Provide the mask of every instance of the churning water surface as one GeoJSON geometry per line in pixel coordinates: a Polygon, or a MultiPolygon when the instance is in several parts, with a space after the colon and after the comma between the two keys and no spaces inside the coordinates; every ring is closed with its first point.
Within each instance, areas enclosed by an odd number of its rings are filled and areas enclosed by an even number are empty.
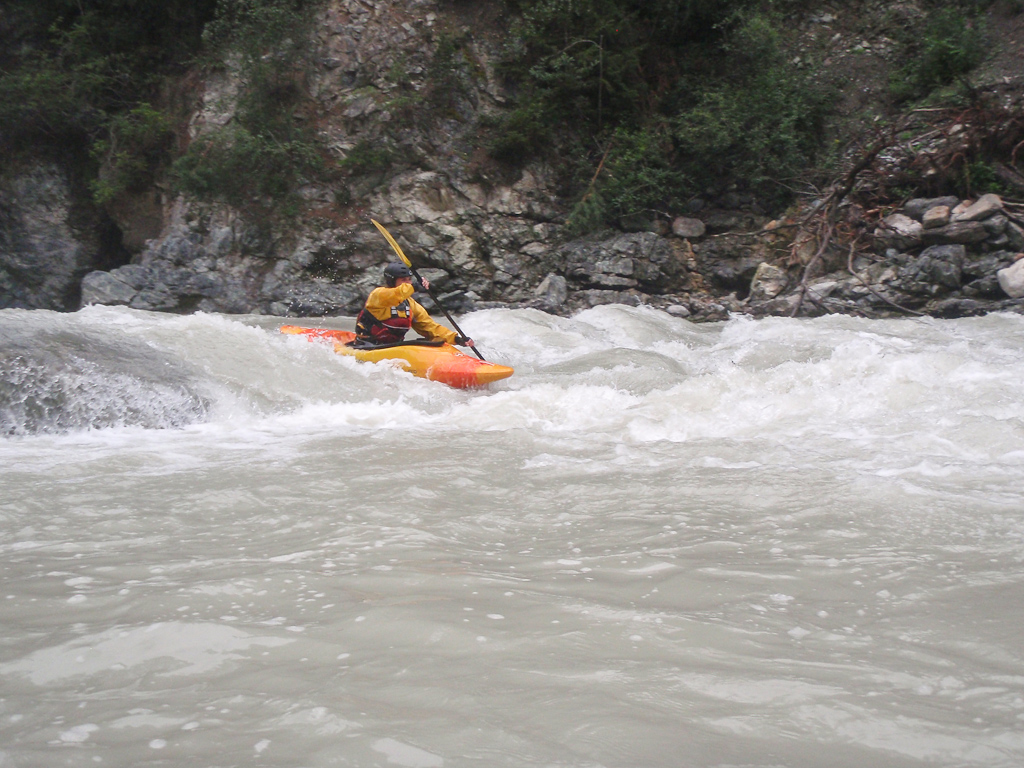
{"type": "Polygon", "coordinates": [[[529,310],[477,312],[459,320],[489,359],[516,367],[516,375],[483,391],[461,391],[333,354],[329,346],[279,334],[274,318],[161,315],[94,307],[72,314],[0,310],[0,766],[621,767],[1018,767],[1024,757],[1024,317],[1006,314],[966,320],[743,319],[698,326],[650,309],[613,306],[562,319],[529,310]]]}

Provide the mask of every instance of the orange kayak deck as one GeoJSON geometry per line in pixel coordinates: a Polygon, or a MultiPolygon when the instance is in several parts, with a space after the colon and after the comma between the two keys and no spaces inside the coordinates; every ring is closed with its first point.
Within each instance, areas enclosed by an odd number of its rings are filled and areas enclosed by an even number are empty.
{"type": "Polygon", "coordinates": [[[514,372],[513,368],[488,362],[465,354],[449,344],[423,341],[384,346],[377,348],[355,348],[348,345],[355,340],[355,334],[348,331],[308,328],[290,325],[280,326],[280,332],[292,335],[304,335],[311,341],[321,340],[334,342],[334,352],[368,362],[396,361],[404,369],[415,376],[461,389],[482,387],[492,382],[510,377],[514,372]]]}

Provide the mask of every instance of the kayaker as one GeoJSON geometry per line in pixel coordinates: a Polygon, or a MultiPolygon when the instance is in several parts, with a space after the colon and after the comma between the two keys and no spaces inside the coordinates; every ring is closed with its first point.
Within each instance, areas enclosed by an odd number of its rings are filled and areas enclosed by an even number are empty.
{"type": "Polygon", "coordinates": [[[426,339],[473,347],[475,342],[435,322],[427,311],[411,297],[417,289],[429,290],[429,281],[423,280],[421,284],[414,284],[412,270],[402,262],[394,262],[387,265],[383,272],[385,287],[378,287],[371,292],[364,307],[356,317],[356,341],[373,344],[397,343],[403,341],[408,330],[413,329],[426,339]]]}

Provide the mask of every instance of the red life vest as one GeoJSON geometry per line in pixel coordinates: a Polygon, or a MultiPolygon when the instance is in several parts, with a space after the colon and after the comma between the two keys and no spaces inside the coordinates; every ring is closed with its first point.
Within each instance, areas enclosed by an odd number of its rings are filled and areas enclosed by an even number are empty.
{"type": "Polygon", "coordinates": [[[409,299],[390,308],[390,317],[382,321],[377,318],[364,307],[356,317],[356,330],[357,338],[366,340],[378,344],[403,342],[407,332],[412,328],[412,313],[409,299]]]}

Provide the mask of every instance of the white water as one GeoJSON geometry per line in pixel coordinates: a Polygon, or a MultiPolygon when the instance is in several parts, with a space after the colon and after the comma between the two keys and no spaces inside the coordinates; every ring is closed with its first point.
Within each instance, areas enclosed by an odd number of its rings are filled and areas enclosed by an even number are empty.
{"type": "Polygon", "coordinates": [[[517,367],[517,375],[484,391],[463,392],[332,354],[328,347],[280,335],[272,318],[175,317],[96,307],[72,315],[0,311],[0,496],[0,766],[514,766],[1017,767],[1024,757],[1024,318],[1010,315],[958,321],[770,320],[694,325],[645,308],[603,307],[565,320],[526,310],[478,312],[459,321],[490,359],[517,367]]]}

